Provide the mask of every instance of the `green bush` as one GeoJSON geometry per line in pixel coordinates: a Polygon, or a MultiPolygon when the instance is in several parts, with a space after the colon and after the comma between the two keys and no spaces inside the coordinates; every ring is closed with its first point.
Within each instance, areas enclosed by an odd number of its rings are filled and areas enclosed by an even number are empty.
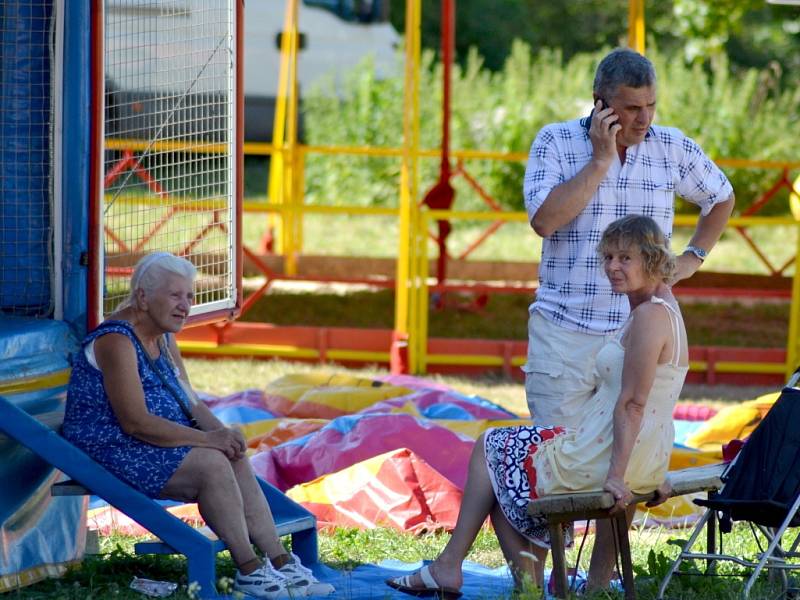
{"type": "MultiPolygon", "coordinates": [[[[533,55],[528,45],[517,40],[501,71],[491,73],[475,50],[469,54],[464,67],[453,67],[451,145],[453,149],[475,149],[526,153],[538,129],[550,122],[575,118],[589,112],[594,67],[607,50],[576,55],[566,62],[558,50],[544,50],[533,55]]],[[[697,140],[710,156],[770,160],[793,160],[800,127],[800,90],[779,90],[776,73],[750,70],[734,75],[726,59],[717,60],[707,67],[687,66],[679,56],[668,56],[653,48],[649,52],[659,75],[659,103],[657,123],[678,127],[697,140]]],[[[303,103],[308,143],[315,145],[364,145],[399,147],[402,142],[403,78],[400,64],[396,76],[381,80],[375,76],[372,62],[367,60],[355,69],[337,92],[330,83],[310,91],[303,103]]],[[[395,206],[398,193],[399,158],[310,155],[307,161],[307,198],[310,203],[395,206]]],[[[420,147],[437,149],[441,139],[441,66],[428,50],[423,54],[420,78],[420,147]]],[[[522,209],[521,185],[525,164],[482,160],[468,161],[466,168],[501,205],[510,210],[522,209]]],[[[735,187],[740,211],[750,204],[777,179],[779,173],[773,170],[726,169],[735,187]]],[[[467,210],[483,208],[481,198],[458,177],[453,182],[457,190],[456,208],[467,210]]],[[[438,180],[438,159],[420,160],[420,195],[438,180]]],[[[768,213],[786,213],[788,194],[782,192],[768,206],[768,213]]]]}

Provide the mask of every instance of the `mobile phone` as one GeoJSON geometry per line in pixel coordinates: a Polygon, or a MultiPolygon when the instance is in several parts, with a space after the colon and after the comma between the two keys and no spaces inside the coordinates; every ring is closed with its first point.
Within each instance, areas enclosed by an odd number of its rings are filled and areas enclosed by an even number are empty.
{"type": "MultiPolygon", "coordinates": [[[[601,104],[601,111],[609,107],[608,103],[601,97],[598,97],[595,101],[599,100],[601,104]]],[[[593,106],[586,125],[587,129],[591,126],[591,121],[594,115],[595,109],[593,106]]]]}

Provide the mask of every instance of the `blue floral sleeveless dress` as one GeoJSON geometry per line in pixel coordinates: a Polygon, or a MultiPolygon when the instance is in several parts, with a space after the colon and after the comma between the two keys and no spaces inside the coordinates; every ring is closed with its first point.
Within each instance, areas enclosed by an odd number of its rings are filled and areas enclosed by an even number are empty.
{"type": "MultiPolygon", "coordinates": [[[[132,437],[123,431],[113,411],[104,388],[102,372],[90,364],[85,354],[85,346],[103,335],[110,333],[122,334],[130,339],[136,350],[139,376],[141,380],[148,412],[185,426],[191,426],[189,420],[175,398],[149,364],[140,345],[135,340],[132,327],[127,321],[107,321],[88,334],[75,358],[69,382],[62,432],[63,436],[86,453],[120,479],[152,498],[157,498],[164,486],[192,448],[188,446],[172,447],[156,446],[132,437]]],[[[164,376],[172,389],[183,396],[186,407],[191,405],[178,381],[174,366],[163,351],[154,364],[164,376]]]]}

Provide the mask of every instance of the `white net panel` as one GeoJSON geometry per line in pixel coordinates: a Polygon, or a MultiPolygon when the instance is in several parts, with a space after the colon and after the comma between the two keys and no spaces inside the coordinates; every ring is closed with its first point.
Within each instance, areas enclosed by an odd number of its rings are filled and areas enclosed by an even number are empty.
{"type": "Polygon", "coordinates": [[[105,174],[104,183],[105,277],[103,310],[106,315],[127,296],[132,267],[144,254],[154,251],[169,251],[187,258],[200,270],[194,314],[232,307],[235,299],[235,164],[234,157],[235,87],[235,10],[233,0],[105,0],[105,174]]]}
{"type": "Polygon", "coordinates": [[[51,66],[53,62],[53,3],[49,0],[1,0],[0,5],[0,311],[4,314],[32,316],[50,316],[53,310],[52,259],[53,222],[52,217],[52,153],[51,66]]]}

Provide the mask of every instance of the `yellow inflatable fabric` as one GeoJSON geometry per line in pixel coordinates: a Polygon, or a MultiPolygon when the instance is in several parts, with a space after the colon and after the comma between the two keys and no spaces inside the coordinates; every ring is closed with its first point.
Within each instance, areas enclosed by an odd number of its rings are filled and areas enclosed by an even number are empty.
{"type": "Polygon", "coordinates": [[[721,450],[721,446],[714,450],[700,450],[678,446],[674,446],[670,455],[669,470],[679,470],[687,468],[719,463],[723,459],[721,450]]]}
{"type": "Polygon", "coordinates": [[[302,418],[307,417],[331,418],[338,415],[355,413],[378,402],[392,398],[412,394],[413,390],[379,381],[340,374],[293,374],[284,376],[269,384],[265,390],[269,407],[280,411],[287,416],[302,418]]]}
{"type": "Polygon", "coordinates": [[[753,400],[722,409],[695,432],[687,438],[685,445],[702,450],[720,451],[722,446],[734,439],[742,440],[749,436],[770,409],[779,396],[781,392],[774,392],[759,397],[753,400]]]}
{"type": "MultiPolygon", "coordinates": [[[[694,494],[675,497],[656,507],[648,508],[642,504],[637,507],[635,522],[641,526],[687,527],[693,524],[704,510],[691,502],[696,498],[705,497],[705,494],[694,494]]],[[[677,470],[722,462],[721,445],[714,450],[699,450],[674,446],[670,457],[669,470],[677,470]]]]}

